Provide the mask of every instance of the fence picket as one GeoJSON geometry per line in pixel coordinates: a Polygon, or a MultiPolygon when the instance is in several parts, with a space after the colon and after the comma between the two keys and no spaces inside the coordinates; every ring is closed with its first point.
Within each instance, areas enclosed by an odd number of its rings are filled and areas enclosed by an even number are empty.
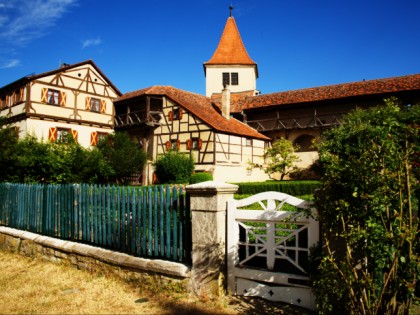
{"type": "Polygon", "coordinates": [[[171,205],[170,207],[171,202],[171,198],[170,187],[166,187],[166,195],[165,210],[166,223],[165,221],[166,229],[166,233],[165,256],[166,258],[170,258],[171,254],[171,225],[171,211],[170,213],[171,205]]]}
{"type": "Polygon", "coordinates": [[[189,251],[191,239],[190,231],[189,212],[182,189],[172,188],[168,186],[140,187],[103,186],[84,184],[49,185],[39,184],[20,184],[0,183],[0,224],[16,228],[63,239],[90,243],[126,252],[138,256],[159,257],[176,261],[185,261],[189,259],[189,251]]]}

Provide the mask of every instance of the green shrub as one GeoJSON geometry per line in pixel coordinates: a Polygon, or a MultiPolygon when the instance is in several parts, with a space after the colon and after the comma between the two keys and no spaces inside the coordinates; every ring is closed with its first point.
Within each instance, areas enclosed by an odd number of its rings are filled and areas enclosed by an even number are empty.
{"type": "Polygon", "coordinates": [[[270,181],[264,182],[242,183],[234,183],[239,186],[237,194],[247,194],[251,195],[267,191],[273,191],[282,192],[294,196],[309,195],[313,194],[316,189],[319,185],[319,181],[311,180],[307,180],[303,181],[270,181]]]}
{"type": "Polygon", "coordinates": [[[196,173],[192,174],[190,180],[190,184],[193,184],[207,181],[211,181],[213,180],[213,176],[209,173],[203,172],[199,172],[201,173],[196,173]]]}
{"type": "Polygon", "coordinates": [[[183,153],[180,153],[176,151],[169,151],[169,152],[158,158],[154,164],[155,170],[156,175],[160,184],[172,183],[188,183],[195,166],[193,159],[189,156],[183,153]]]}
{"type": "Polygon", "coordinates": [[[321,183],[315,195],[315,200],[323,230],[322,239],[323,248],[317,271],[313,276],[313,285],[319,312],[323,314],[408,314],[413,301],[416,280],[419,273],[418,249],[420,245],[418,217],[415,213],[415,196],[420,174],[415,172],[416,152],[420,152],[420,106],[400,107],[397,99],[384,100],[386,105],[365,110],[356,110],[342,117],[342,125],[323,133],[323,140],[318,149],[323,173],[321,183]]]}

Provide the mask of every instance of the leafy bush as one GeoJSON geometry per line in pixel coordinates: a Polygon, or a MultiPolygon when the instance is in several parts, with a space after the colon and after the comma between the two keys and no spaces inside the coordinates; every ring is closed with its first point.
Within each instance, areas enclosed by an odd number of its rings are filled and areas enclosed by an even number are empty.
{"type": "Polygon", "coordinates": [[[109,177],[105,180],[117,183],[124,184],[128,181],[127,180],[132,174],[141,172],[147,160],[147,154],[140,148],[138,144],[132,141],[128,133],[122,132],[117,132],[113,134],[110,134],[103,140],[99,142],[97,148],[101,153],[104,159],[105,164],[101,164],[103,173],[109,177]]]}
{"type": "Polygon", "coordinates": [[[324,173],[320,186],[315,195],[315,199],[324,231],[322,236],[323,246],[322,255],[319,260],[318,274],[314,275],[314,290],[320,312],[326,314],[408,314],[414,291],[416,279],[419,272],[418,257],[419,240],[418,219],[414,214],[414,193],[420,179],[415,171],[416,152],[420,152],[420,105],[412,106],[410,110],[398,107],[397,100],[386,100],[386,106],[364,110],[358,110],[344,117],[342,125],[323,134],[324,139],[319,147],[321,165],[324,173]]]}
{"type": "Polygon", "coordinates": [[[159,183],[163,184],[170,183],[188,183],[190,179],[192,172],[194,171],[195,165],[192,157],[185,154],[177,151],[170,151],[162,156],[157,159],[157,160],[154,164],[156,176],[157,176],[159,183]]]}
{"type": "Polygon", "coordinates": [[[34,137],[29,135],[24,139],[18,140],[15,130],[11,128],[0,128],[0,135],[0,181],[27,183],[123,183],[126,177],[142,169],[147,159],[146,153],[130,140],[127,134],[116,133],[108,137],[108,141],[92,149],[84,148],[70,137],[66,141],[53,143],[41,141],[34,137]]]}
{"type": "Polygon", "coordinates": [[[190,182],[190,184],[193,184],[207,181],[211,181],[213,180],[213,176],[209,173],[203,172],[198,172],[200,173],[195,173],[191,175],[190,182]]]}
{"type": "Polygon", "coordinates": [[[240,183],[234,183],[239,186],[237,194],[247,194],[251,195],[267,191],[273,191],[282,192],[293,196],[308,195],[313,194],[316,189],[319,185],[319,181],[311,180],[307,180],[303,181],[272,181],[262,182],[240,183]]]}
{"type": "Polygon", "coordinates": [[[275,174],[280,174],[280,180],[283,180],[285,176],[292,172],[296,172],[298,169],[295,163],[299,162],[300,158],[294,153],[299,150],[299,146],[294,146],[292,142],[284,138],[280,138],[273,143],[271,147],[266,147],[264,154],[265,163],[261,165],[253,163],[249,163],[251,167],[255,167],[263,170],[270,178],[275,179],[275,174]]]}

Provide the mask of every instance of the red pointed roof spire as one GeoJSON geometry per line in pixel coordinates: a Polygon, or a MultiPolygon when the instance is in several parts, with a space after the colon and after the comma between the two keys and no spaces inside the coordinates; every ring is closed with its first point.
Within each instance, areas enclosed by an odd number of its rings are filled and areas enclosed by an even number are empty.
{"type": "MultiPolygon", "coordinates": [[[[257,69],[257,64],[250,58],[247,52],[242,40],[233,15],[228,17],[225,27],[220,40],[218,46],[210,60],[204,63],[204,65],[254,65],[257,69]]],[[[231,5],[230,9],[231,15],[233,7],[231,5]]]]}

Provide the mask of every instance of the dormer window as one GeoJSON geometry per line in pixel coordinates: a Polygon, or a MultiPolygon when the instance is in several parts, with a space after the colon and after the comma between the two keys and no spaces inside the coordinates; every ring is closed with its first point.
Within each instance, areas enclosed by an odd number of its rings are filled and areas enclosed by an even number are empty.
{"type": "Polygon", "coordinates": [[[238,74],[237,72],[227,73],[229,72],[226,72],[222,73],[222,80],[223,86],[230,85],[238,85],[239,83],[239,79],[238,74]]]}

